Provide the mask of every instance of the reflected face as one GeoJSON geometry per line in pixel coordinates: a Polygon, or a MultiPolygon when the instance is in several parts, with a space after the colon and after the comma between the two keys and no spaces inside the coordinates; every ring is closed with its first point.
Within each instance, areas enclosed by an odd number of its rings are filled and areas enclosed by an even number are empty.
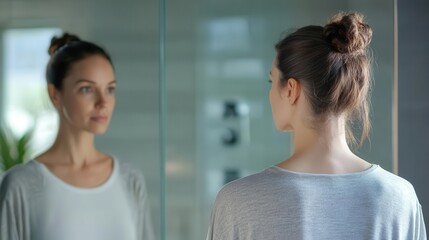
{"type": "Polygon", "coordinates": [[[65,121],[71,128],[77,131],[84,131],[96,134],[104,133],[107,129],[115,106],[115,93],[116,83],[113,68],[109,61],[103,57],[98,55],[93,55],[73,64],[64,80],[62,88],[58,93],[58,100],[55,104],[61,116],[61,121],[65,121]]]}
{"type": "Polygon", "coordinates": [[[276,128],[280,131],[286,131],[291,130],[290,124],[288,122],[290,117],[288,113],[289,105],[288,101],[286,96],[282,96],[286,87],[282,87],[280,83],[281,73],[277,66],[277,57],[275,57],[272,63],[270,74],[271,88],[269,93],[269,97],[270,101],[273,118],[276,128]]]}

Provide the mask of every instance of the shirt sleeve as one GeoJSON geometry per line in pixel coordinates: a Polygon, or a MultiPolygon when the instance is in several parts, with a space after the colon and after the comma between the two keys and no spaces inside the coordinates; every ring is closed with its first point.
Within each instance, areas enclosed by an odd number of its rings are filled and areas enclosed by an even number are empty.
{"type": "Polygon", "coordinates": [[[236,222],[234,218],[234,212],[231,207],[232,202],[228,198],[229,194],[225,192],[227,191],[223,187],[219,192],[214,203],[211,215],[211,218],[206,240],[221,240],[238,239],[239,237],[236,230],[236,222]]]}
{"type": "Polygon", "coordinates": [[[419,203],[418,208],[419,206],[418,211],[416,218],[415,231],[415,233],[416,239],[421,240],[427,240],[427,236],[425,226],[423,214],[421,205],[419,203]]]}
{"type": "Polygon", "coordinates": [[[26,200],[25,191],[23,191],[23,186],[18,185],[17,181],[12,181],[13,177],[9,176],[5,176],[2,180],[0,184],[0,239],[15,240],[29,240],[30,232],[29,223],[28,212],[26,211],[28,208],[28,204],[26,200]]]}
{"type": "Polygon", "coordinates": [[[226,240],[231,238],[228,233],[228,229],[226,228],[224,223],[230,224],[234,224],[233,223],[229,221],[227,217],[223,214],[222,207],[218,206],[220,204],[216,200],[214,206],[212,210],[210,223],[207,235],[206,240],[218,240],[222,239],[226,240]]]}
{"type": "Polygon", "coordinates": [[[209,226],[207,235],[206,240],[212,240],[216,239],[214,237],[214,210],[212,210],[210,224],[209,226]]]}
{"type": "Polygon", "coordinates": [[[149,199],[146,188],[145,182],[143,180],[142,185],[141,195],[142,203],[141,207],[139,210],[139,218],[142,233],[140,234],[143,236],[142,240],[153,240],[155,239],[151,218],[150,210],[149,199]]]}
{"type": "Polygon", "coordinates": [[[137,197],[138,225],[138,240],[154,240],[155,238],[151,218],[149,200],[144,177],[142,173],[136,170],[133,170],[133,181],[132,188],[134,192],[137,197]]]}
{"type": "Polygon", "coordinates": [[[6,200],[5,196],[2,194],[0,197],[0,239],[5,239],[18,240],[18,231],[16,221],[16,217],[14,213],[13,208],[9,200],[6,200]]]}

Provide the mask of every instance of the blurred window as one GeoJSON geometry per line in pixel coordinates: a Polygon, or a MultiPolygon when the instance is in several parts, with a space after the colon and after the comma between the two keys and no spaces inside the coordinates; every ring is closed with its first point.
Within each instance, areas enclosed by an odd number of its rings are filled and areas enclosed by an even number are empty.
{"type": "Polygon", "coordinates": [[[53,36],[62,33],[61,29],[55,28],[34,28],[24,29],[21,28],[17,29],[9,29],[3,32],[3,67],[4,71],[3,80],[3,88],[0,94],[3,98],[2,115],[4,117],[3,121],[15,136],[19,137],[30,129],[34,129],[34,133],[31,142],[31,148],[30,153],[33,153],[45,150],[53,141],[57,131],[58,122],[57,115],[50,102],[47,92],[45,76],[46,65],[49,60],[49,55],[47,51],[50,41],[53,36]]]}

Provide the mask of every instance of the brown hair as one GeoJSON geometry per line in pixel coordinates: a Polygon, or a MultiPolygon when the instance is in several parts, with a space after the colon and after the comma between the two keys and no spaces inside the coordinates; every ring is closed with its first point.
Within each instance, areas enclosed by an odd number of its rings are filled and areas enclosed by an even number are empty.
{"type": "Polygon", "coordinates": [[[73,64],[90,56],[96,55],[100,55],[110,62],[113,68],[113,64],[109,55],[104,49],[97,45],[91,42],[81,40],[78,36],[67,33],[65,33],[60,37],[52,37],[48,52],[51,58],[47,66],[46,73],[46,78],[48,82],[54,85],[56,89],[61,90],[63,83],[64,78],[66,77],[70,69],[73,64]]]}
{"type": "Polygon", "coordinates": [[[330,19],[326,26],[309,26],[303,27],[290,34],[278,42],[275,46],[277,52],[278,68],[282,74],[280,83],[283,87],[289,78],[294,78],[302,84],[305,93],[308,98],[315,116],[322,120],[329,115],[338,116],[344,113],[347,119],[346,132],[348,142],[356,144],[351,125],[354,118],[358,117],[362,125],[362,132],[360,140],[360,146],[368,136],[370,129],[368,93],[371,85],[371,58],[368,48],[372,35],[371,27],[363,21],[363,16],[358,13],[339,13],[330,19]]]}

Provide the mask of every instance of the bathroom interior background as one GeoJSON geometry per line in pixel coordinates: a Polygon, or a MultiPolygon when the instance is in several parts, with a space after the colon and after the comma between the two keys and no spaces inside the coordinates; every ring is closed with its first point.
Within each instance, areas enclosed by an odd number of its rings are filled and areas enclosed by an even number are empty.
{"type": "Polygon", "coordinates": [[[56,117],[46,97],[44,71],[48,59],[47,48],[52,34],[66,31],[100,44],[111,54],[115,67],[118,84],[116,109],[109,130],[105,135],[97,137],[97,144],[100,148],[137,167],[144,173],[150,197],[151,213],[155,230],[160,239],[179,240],[204,239],[209,222],[211,206],[218,190],[227,182],[262,170],[285,159],[291,152],[291,134],[277,132],[273,123],[268,97],[269,88],[268,75],[275,52],[274,45],[283,34],[304,25],[325,23],[329,17],[340,11],[361,11],[375,31],[371,45],[375,59],[371,114],[373,127],[370,141],[355,152],[362,157],[390,171],[396,171],[394,83],[395,70],[394,65],[394,1],[344,0],[317,1],[309,0],[184,0],[180,1],[134,0],[78,0],[72,1],[56,0],[0,0],[0,56],[0,116],[4,125],[8,125],[16,134],[22,134],[25,129],[33,126],[36,130],[32,144],[32,157],[47,148],[55,135],[56,117]],[[165,108],[160,107],[163,101],[165,108]]]}

